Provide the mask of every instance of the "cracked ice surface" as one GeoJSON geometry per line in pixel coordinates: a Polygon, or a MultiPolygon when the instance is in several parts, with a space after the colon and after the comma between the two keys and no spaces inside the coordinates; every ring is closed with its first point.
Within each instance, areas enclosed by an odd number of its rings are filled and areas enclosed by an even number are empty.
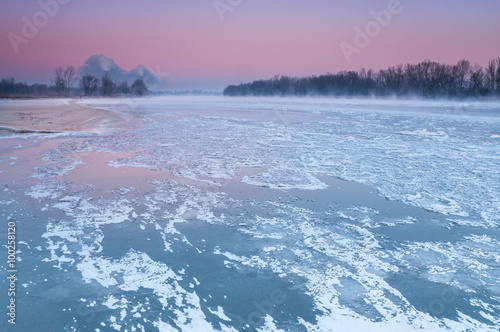
{"type": "MultiPolygon", "coordinates": [[[[405,330],[493,331],[500,323],[500,245],[498,241],[500,176],[499,103],[475,103],[406,101],[301,99],[151,98],[127,100],[85,100],[84,104],[121,113],[129,120],[113,133],[103,136],[10,135],[5,153],[0,154],[1,177],[7,185],[0,201],[9,217],[36,215],[18,222],[31,243],[21,250],[21,255],[33,254],[33,274],[44,273],[53,292],[66,299],[59,309],[67,328],[130,331],[211,331],[256,330],[260,331],[405,330]],[[12,160],[28,163],[32,174],[25,183],[17,178],[12,160]],[[72,285],[77,284],[73,298],[55,286],[61,282],[72,285]],[[23,149],[34,149],[39,159],[31,160],[22,154],[23,149]],[[55,146],[37,148],[44,140],[50,140],[55,146]]],[[[45,286],[27,283],[26,301],[45,286]]]]}
{"type": "MultiPolygon", "coordinates": [[[[481,216],[485,223],[496,225],[500,220],[498,195],[500,183],[496,166],[500,163],[498,152],[499,140],[493,137],[498,133],[499,118],[488,116],[474,118],[470,115],[411,114],[412,109],[399,112],[372,112],[354,107],[345,111],[346,105],[341,105],[340,110],[334,107],[317,106],[310,111],[322,114],[321,121],[309,122],[304,105],[298,105],[295,112],[293,104],[286,107],[288,113],[279,110],[278,116],[269,115],[269,119],[298,120],[288,124],[214,117],[185,117],[173,122],[155,121],[152,115],[147,116],[148,124],[134,140],[141,146],[146,147],[148,153],[113,164],[129,165],[176,171],[184,177],[225,179],[235,177],[235,167],[269,167],[268,172],[246,177],[242,181],[251,184],[286,189],[321,189],[324,185],[317,180],[315,174],[323,174],[368,184],[390,199],[399,200],[440,213],[463,216],[481,216]]],[[[265,104],[261,107],[276,112],[270,105],[265,104]]]]}

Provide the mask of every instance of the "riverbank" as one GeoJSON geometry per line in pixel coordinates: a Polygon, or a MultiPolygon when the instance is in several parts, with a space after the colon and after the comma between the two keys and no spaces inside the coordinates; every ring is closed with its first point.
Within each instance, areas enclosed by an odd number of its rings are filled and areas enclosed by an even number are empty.
{"type": "Polygon", "coordinates": [[[46,133],[59,132],[75,131],[99,133],[110,124],[120,121],[120,117],[114,113],[110,111],[85,107],[78,105],[74,99],[38,99],[34,100],[0,100],[0,130],[4,130],[21,133],[36,132],[46,133]]]}

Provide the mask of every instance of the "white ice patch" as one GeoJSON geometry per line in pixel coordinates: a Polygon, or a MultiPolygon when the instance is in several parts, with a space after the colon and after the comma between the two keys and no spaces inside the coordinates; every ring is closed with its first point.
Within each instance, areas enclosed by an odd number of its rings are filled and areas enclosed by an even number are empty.
{"type": "Polygon", "coordinates": [[[200,301],[196,293],[187,291],[180,286],[178,281],[183,279],[163,263],[154,262],[147,254],[131,250],[128,254],[118,260],[107,259],[100,257],[88,257],[76,265],[86,282],[96,281],[100,284],[105,287],[115,286],[125,292],[137,292],[140,288],[152,290],[158,298],[164,309],[170,308],[174,305],[180,309],[174,310],[174,320],[177,326],[184,330],[197,330],[210,331],[214,330],[213,326],[206,321],[206,317],[200,307],[200,301]],[[117,274],[121,275],[123,279],[122,283],[118,282],[113,276],[117,274]]]}
{"type": "Polygon", "coordinates": [[[63,182],[55,181],[43,181],[31,187],[29,191],[26,194],[34,198],[39,200],[44,199],[54,199],[58,198],[61,194],[61,192],[65,190],[66,186],[63,182]]]}
{"type": "Polygon", "coordinates": [[[258,332],[285,332],[285,330],[277,328],[273,319],[270,315],[266,315],[264,319],[265,325],[260,328],[257,329],[258,332]]]}
{"type": "Polygon", "coordinates": [[[315,176],[299,169],[288,168],[290,169],[273,170],[269,172],[258,174],[259,175],[245,176],[242,180],[242,182],[252,185],[274,189],[288,190],[292,189],[313,190],[319,190],[328,188],[328,186],[320,181],[315,176]]]}
{"type": "Polygon", "coordinates": [[[218,306],[216,311],[209,308],[208,310],[213,314],[220,318],[221,320],[228,321],[228,322],[232,320],[231,319],[225,315],[224,310],[222,307],[218,306]]]}

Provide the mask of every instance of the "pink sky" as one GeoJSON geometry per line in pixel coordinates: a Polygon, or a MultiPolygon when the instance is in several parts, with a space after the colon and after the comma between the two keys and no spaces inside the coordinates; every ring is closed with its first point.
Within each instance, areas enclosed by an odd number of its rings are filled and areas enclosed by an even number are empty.
{"type": "MultiPolygon", "coordinates": [[[[484,66],[488,60],[500,56],[500,2],[492,0],[404,0],[399,3],[400,13],[391,15],[391,22],[372,38],[368,46],[361,49],[347,61],[340,48],[342,42],[354,45],[355,26],[362,28],[373,19],[370,12],[387,9],[391,0],[332,1],[328,0],[243,0],[220,18],[214,7],[213,0],[146,0],[142,1],[106,0],[40,0],[44,3],[60,1],[58,13],[48,18],[35,35],[19,45],[17,54],[7,36],[12,33],[22,37],[23,16],[33,23],[33,16],[43,10],[38,0],[0,1],[0,77],[12,77],[30,82],[47,82],[52,78],[54,69],[59,66],[72,65],[79,67],[92,55],[105,54],[123,68],[129,70],[140,64],[168,74],[165,85],[169,89],[198,89],[221,90],[227,85],[269,77],[278,74],[301,76],[346,70],[357,70],[363,67],[378,69],[392,65],[429,59],[452,64],[463,58],[484,66]]],[[[219,0],[224,4],[231,1],[219,0]]]]}

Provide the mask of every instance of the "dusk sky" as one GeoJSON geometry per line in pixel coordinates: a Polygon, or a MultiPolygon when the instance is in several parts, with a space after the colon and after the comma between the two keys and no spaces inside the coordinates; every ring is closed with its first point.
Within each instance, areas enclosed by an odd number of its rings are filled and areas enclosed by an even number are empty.
{"type": "Polygon", "coordinates": [[[391,0],[338,0],[219,0],[219,13],[211,0],[84,0],[58,0],[58,12],[51,16],[44,14],[40,3],[49,3],[57,0],[0,0],[0,78],[13,77],[21,81],[49,83],[56,67],[70,65],[78,68],[92,55],[103,54],[113,59],[120,67],[129,70],[140,64],[151,68],[157,75],[166,77],[166,89],[201,89],[221,91],[226,85],[269,78],[277,74],[299,76],[315,75],[344,70],[357,70],[363,67],[378,69],[393,65],[418,62],[426,59],[453,64],[464,58],[484,66],[488,60],[500,56],[500,0],[403,0],[398,7],[399,14],[391,14],[390,22],[371,32],[369,45],[357,48],[348,61],[340,48],[342,42],[355,47],[355,27],[362,29],[375,18],[370,13],[388,9],[391,0]],[[26,20],[32,23],[37,19],[40,26],[37,32],[27,38],[22,30],[26,20]],[[12,38],[19,35],[18,44],[13,47],[12,38]]]}

